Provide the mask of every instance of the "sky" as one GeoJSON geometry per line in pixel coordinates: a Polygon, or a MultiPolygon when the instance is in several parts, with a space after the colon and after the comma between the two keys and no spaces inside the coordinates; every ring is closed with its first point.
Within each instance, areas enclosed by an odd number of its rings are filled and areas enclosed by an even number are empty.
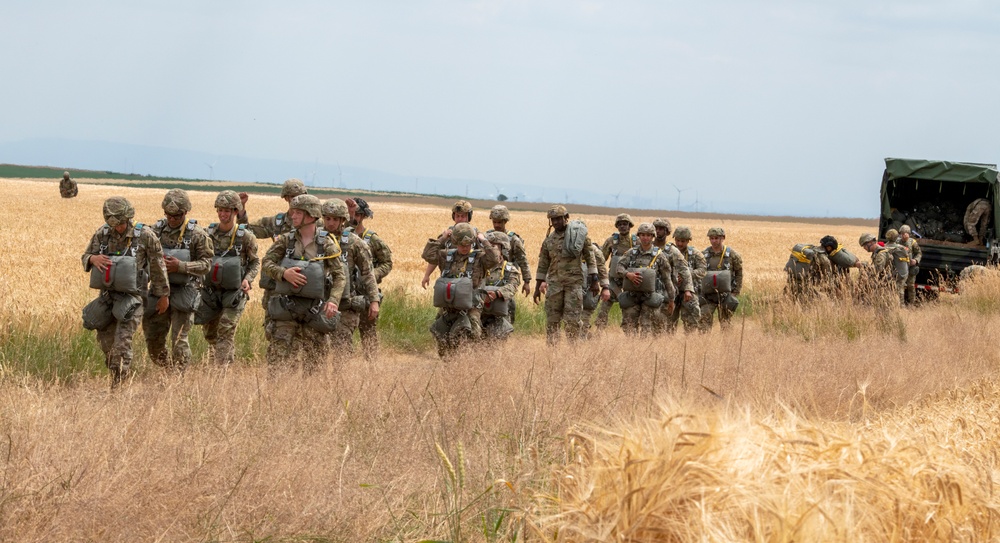
{"type": "Polygon", "coordinates": [[[599,193],[637,195],[668,206],[703,210],[827,216],[876,217],[884,156],[996,163],[1000,158],[1000,4],[984,1],[761,1],[379,1],[89,1],[6,0],[0,4],[0,143],[54,137],[135,144],[227,155],[348,165],[407,176],[470,179],[501,186],[514,183],[548,188],[550,194],[581,189],[599,193]]]}

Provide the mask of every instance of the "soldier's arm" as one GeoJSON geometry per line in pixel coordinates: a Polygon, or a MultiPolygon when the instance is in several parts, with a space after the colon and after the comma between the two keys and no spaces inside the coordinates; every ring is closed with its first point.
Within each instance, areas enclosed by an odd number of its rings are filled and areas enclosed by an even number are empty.
{"type": "Polygon", "coordinates": [[[356,248],[356,253],[354,256],[354,262],[358,269],[361,282],[361,288],[359,289],[369,301],[378,301],[378,288],[373,266],[371,253],[368,247],[358,238],[352,244],[352,248],[356,248]]]}
{"type": "Polygon", "coordinates": [[[609,274],[607,264],[603,258],[596,258],[597,254],[600,254],[600,248],[595,244],[590,245],[590,249],[595,255],[595,259],[597,263],[598,278],[601,286],[608,289],[610,287],[609,278],[609,274]]]}
{"type": "Polygon", "coordinates": [[[547,273],[551,263],[549,254],[548,253],[545,240],[544,240],[539,253],[539,258],[535,276],[537,282],[546,282],[547,273]]]}
{"type": "Polygon", "coordinates": [[[92,267],[90,260],[91,257],[100,253],[100,240],[98,234],[95,232],[90,241],[82,256],[83,267],[85,272],[89,272],[92,267]]]}
{"type": "Polygon", "coordinates": [[[695,263],[692,272],[692,278],[694,282],[699,283],[702,281],[707,273],[707,260],[701,252],[695,251],[693,259],[695,263]]]}
{"type": "Polygon", "coordinates": [[[252,223],[245,223],[245,214],[243,219],[238,222],[241,224],[247,224],[247,228],[259,239],[268,238],[272,238],[276,235],[275,222],[274,217],[263,217],[252,223]]]}
{"type": "Polygon", "coordinates": [[[660,279],[664,286],[664,294],[667,301],[673,301],[677,295],[677,287],[675,283],[675,271],[671,263],[669,258],[659,258],[657,261],[657,266],[660,277],[660,279]]]}
{"type": "Polygon", "coordinates": [[[256,237],[253,233],[248,231],[244,235],[243,249],[245,264],[244,279],[252,283],[259,273],[261,266],[261,261],[258,255],[258,246],[256,237]]]}
{"type": "Polygon", "coordinates": [[[340,301],[345,296],[346,277],[342,261],[338,258],[332,258],[323,260],[327,275],[332,281],[330,291],[326,301],[335,305],[339,305],[340,301]]]}
{"type": "Polygon", "coordinates": [[[283,275],[285,268],[281,266],[281,262],[284,257],[287,248],[288,240],[286,236],[281,236],[270,247],[261,261],[261,271],[278,283],[283,280],[283,275]]]}
{"type": "Polygon", "coordinates": [[[370,239],[370,246],[373,258],[374,271],[376,282],[379,283],[389,274],[392,269],[393,265],[391,250],[383,240],[374,233],[370,239]]]}
{"type": "Polygon", "coordinates": [[[193,232],[191,237],[192,255],[192,260],[187,262],[182,261],[178,262],[178,272],[196,276],[203,276],[207,274],[211,268],[212,260],[214,253],[214,243],[204,230],[199,228],[193,232]]]}
{"type": "Polygon", "coordinates": [[[169,296],[170,290],[166,268],[163,258],[162,246],[157,236],[150,229],[145,228],[140,232],[141,240],[139,246],[139,250],[144,253],[141,260],[148,264],[150,286],[150,294],[156,297],[160,297],[169,296]]]}
{"type": "Polygon", "coordinates": [[[922,257],[922,250],[918,242],[914,241],[912,245],[912,258],[913,262],[910,263],[913,265],[918,265],[922,257]]]}
{"type": "Polygon", "coordinates": [[[501,285],[500,292],[501,296],[505,299],[515,299],[517,295],[520,286],[522,282],[520,270],[515,266],[511,266],[510,269],[505,271],[504,285],[501,285]]]}
{"type": "Polygon", "coordinates": [[[734,250],[731,255],[731,264],[733,275],[733,295],[739,295],[742,289],[743,277],[742,256],[734,250]]]}
{"type": "Polygon", "coordinates": [[[526,251],[523,240],[518,236],[516,235],[511,238],[511,256],[514,262],[520,270],[519,281],[522,277],[524,282],[530,282],[532,278],[529,263],[526,255],[526,251]]]}
{"type": "Polygon", "coordinates": [[[421,258],[428,263],[428,270],[432,271],[438,264],[438,252],[445,248],[445,245],[441,239],[428,239],[421,253],[421,258]]]}
{"type": "Polygon", "coordinates": [[[613,236],[607,238],[601,248],[604,260],[607,261],[610,257],[614,249],[613,244],[613,236]]]}
{"type": "Polygon", "coordinates": [[[678,280],[677,288],[682,292],[694,292],[694,287],[691,269],[686,259],[676,247],[671,247],[671,256],[670,261],[678,280]]]}
{"type": "MultiPolygon", "coordinates": [[[[597,260],[594,252],[590,251],[584,251],[585,261],[588,275],[593,276],[598,275],[597,260]]],[[[585,239],[584,247],[590,246],[594,243],[592,241],[589,237],[585,239]]]]}
{"type": "Polygon", "coordinates": [[[617,265],[616,273],[620,277],[624,277],[627,272],[630,263],[629,252],[626,252],[623,256],[619,258],[617,265]]]}
{"type": "Polygon", "coordinates": [[[491,269],[500,264],[501,260],[499,247],[494,246],[487,240],[482,241],[483,255],[480,257],[487,269],[491,269]]]}

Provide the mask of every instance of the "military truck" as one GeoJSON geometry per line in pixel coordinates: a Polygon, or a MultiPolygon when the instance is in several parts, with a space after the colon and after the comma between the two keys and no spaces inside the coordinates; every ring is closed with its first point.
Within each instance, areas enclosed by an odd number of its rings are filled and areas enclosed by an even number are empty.
{"type": "Polygon", "coordinates": [[[881,210],[879,228],[879,239],[884,240],[886,231],[909,225],[922,250],[922,257],[916,279],[917,291],[932,295],[942,292],[957,292],[958,276],[963,269],[974,264],[995,264],[1000,256],[1000,227],[996,220],[1000,207],[997,165],[988,164],[893,158],[886,158],[881,190],[881,210]],[[976,199],[987,199],[986,234],[979,243],[965,228],[964,221],[967,209],[976,199]]]}

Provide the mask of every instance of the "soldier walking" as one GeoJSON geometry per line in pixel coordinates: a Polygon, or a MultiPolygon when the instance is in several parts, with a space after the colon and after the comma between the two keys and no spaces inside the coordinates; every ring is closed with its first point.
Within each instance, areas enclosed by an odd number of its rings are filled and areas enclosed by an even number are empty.
{"type": "Polygon", "coordinates": [[[912,305],[916,303],[916,295],[915,282],[919,269],[919,264],[922,257],[922,250],[917,240],[911,237],[912,232],[910,226],[904,225],[899,228],[899,240],[900,244],[908,249],[910,254],[909,259],[908,274],[905,283],[905,291],[904,300],[907,305],[912,305]]]}
{"type": "MultiPolygon", "coordinates": [[[[364,241],[371,253],[373,270],[376,282],[379,285],[392,269],[393,265],[391,250],[381,237],[373,230],[366,227],[364,223],[367,219],[372,218],[374,214],[368,203],[359,196],[345,201],[353,218],[354,233],[364,241]]],[[[365,357],[370,361],[377,358],[379,343],[377,327],[380,312],[370,319],[366,313],[361,312],[358,327],[360,338],[365,357]]],[[[382,292],[379,288],[378,297],[380,305],[383,298],[382,292]]]]}
{"type": "Polygon", "coordinates": [[[487,239],[500,253],[500,263],[489,269],[484,277],[480,291],[482,299],[481,315],[483,334],[483,339],[494,341],[504,341],[514,329],[509,310],[505,309],[504,305],[511,304],[516,297],[521,283],[521,271],[511,258],[511,243],[514,238],[502,231],[494,230],[486,234],[487,239]]]}
{"type": "MultiPolygon", "coordinates": [[[[619,304],[622,310],[622,329],[627,334],[638,334],[643,338],[653,333],[653,322],[664,305],[668,314],[673,312],[677,293],[675,272],[669,257],[669,252],[653,245],[655,230],[651,223],[642,223],[637,230],[639,245],[627,251],[617,263],[618,267],[617,274],[623,278],[623,292],[619,297],[619,304]]],[[[686,287],[690,290],[690,274],[688,274],[686,287]]]]}
{"type": "MultiPolygon", "coordinates": [[[[523,279],[522,290],[525,296],[530,295],[531,291],[530,282],[532,278],[523,239],[516,233],[507,229],[507,223],[511,220],[508,208],[503,205],[495,205],[490,212],[490,218],[494,228],[486,233],[495,232],[505,233],[509,238],[509,261],[515,264],[519,269],[521,278],[523,279]]],[[[510,324],[516,323],[516,296],[508,300],[510,324]]]]}
{"type": "MultiPolygon", "coordinates": [[[[463,223],[467,224],[471,222],[473,214],[473,208],[470,202],[462,200],[454,203],[451,210],[451,216],[453,221],[453,225],[447,227],[437,239],[432,239],[428,242],[440,242],[443,248],[449,249],[455,247],[454,242],[451,238],[451,231],[458,225],[463,223]]],[[[438,266],[436,259],[436,255],[431,254],[426,260],[427,264],[425,268],[425,273],[421,283],[422,288],[426,289],[430,282],[431,275],[438,266]]],[[[473,231],[477,237],[479,232],[473,226],[473,231]]],[[[474,236],[473,243],[477,245],[478,238],[474,236]]]]}
{"type": "Polygon", "coordinates": [[[673,310],[667,317],[667,328],[671,332],[676,331],[678,319],[682,321],[686,332],[692,332],[698,329],[701,313],[700,306],[701,284],[707,270],[707,264],[704,254],[690,245],[692,233],[689,227],[679,226],[674,233],[674,243],[677,250],[686,261],[693,291],[689,291],[684,287],[684,278],[682,274],[678,274],[678,293],[673,310]]]}
{"type": "Polygon", "coordinates": [[[713,324],[713,314],[718,311],[720,326],[723,330],[728,329],[732,315],[739,303],[738,297],[742,289],[743,277],[742,256],[725,243],[726,234],[722,227],[711,227],[708,232],[710,244],[703,252],[706,262],[706,277],[710,277],[714,283],[711,289],[703,287],[700,304],[701,318],[701,332],[709,332],[713,324]]]}
{"type": "Polygon", "coordinates": [[[76,182],[70,178],[70,171],[64,171],[63,176],[59,183],[59,190],[62,198],[72,198],[78,196],[78,187],[76,182]]]}
{"type": "Polygon", "coordinates": [[[332,347],[353,353],[353,336],[362,318],[368,321],[375,321],[380,311],[380,300],[372,262],[372,257],[367,245],[353,231],[348,225],[349,217],[348,205],[342,200],[333,197],[322,204],[322,212],[325,230],[340,240],[341,258],[345,268],[346,285],[339,306],[341,314],[339,322],[332,336],[332,347]]]}
{"type": "Polygon", "coordinates": [[[615,220],[615,226],[618,231],[607,238],[602,246],[603,259],[607,262],[610,258],[608,266],[611,290],[611,298],[601,302],[595,325],[599,331],[605,329],[608,323],[608,317],[611,307],[618,302],[618,298],[622,290],[622,277],[617,275],[618,261],[626,252],[638,244],[638,239],[636,235],[630,234],[631,228],[635,226],[629,214],[623,213],[617,216],[615,220]]]}
{"type": "Polygon", "coordinates": [[[682,311],[687,307],[686,313],[690,314],[693,310],[695,315],[694,320],[695,324],[700,314],[699,303],[688,260],[678,247],[669,241],[668,237],[672,229],[669,219],[659,218],[652,222],[655,233],[653,240],[653,246],[664,252],[663,257],[668,258],[675,274],[674,285],[677,289],[672,310],[668,312],[666,303],[660,306],[660,310],[653,315],[652,325],[654,334],[658,335],[666,331],[671,333],[675,331],[676,319],[672,319],[672,314],[682,311]]]}
{"type": "Polygon", "coordinates": [[[536,304],[540,303],[541,296],[545,295],[546,327],[546,340],[551,345],[558,343],[561,322],[569,340],[574,342],[580,335],[584,285],[589,276],[592,292],[597,296],[600,286],[594,254],[584,249],[593,243],[587,236],[575,254],[566,243],[569,221],[569,213],[563,205],[554,205],[546,212],[550,228],[550,232],[542,243],[536,277],[536,286],[533,299],[536,304]],[[581,266],[581,257],[585,259],[584,266],[581,266]]]}

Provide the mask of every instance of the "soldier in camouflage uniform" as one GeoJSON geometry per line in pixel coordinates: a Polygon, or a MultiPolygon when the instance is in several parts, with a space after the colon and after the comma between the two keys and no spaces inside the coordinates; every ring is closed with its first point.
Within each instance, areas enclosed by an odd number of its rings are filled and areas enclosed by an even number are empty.
{"type": "Polygon", "coordinates": [[[115,320],[102,329],[97,330],[97,337],[112,379],[111,385],[113,389],[128,377],[133,356],[132,342],[143,313],[142,305],[148,298],[155,301],[155,311],[162,314],[168,310],[170,290],[160,242],[151,229],[143,224],[133,224],[134,208],[124,197],[111,197],[104,202],[103,213],[106,224],[96,231],[82,256],[84,271],[89,272],[94,268],[103,273],[112,262],[111,255],[134,255],[136,263],[138,294],[119,293],[106,290],[101,290],[101,296],[107,296],[114,301],[127,296],[139,305],[132,314],[120,320],[115,320]]]}
{"type": "Polygon", "coordinates": [[[671,317],[676,313],[685,312],[685,326],[688,330],[687,324],[692,317],[695,327],[700,316],[700,311],[696,287],[694,283],[688,259],[676,245],[668,241],[668,237],[672,230],[672,226],[669,220],[660,218],[653,221],[655,236],[652,243],[654,247],[667,252],[663,255],[668,257],[676,275],[674,284],[677,290],[672,311],[667,312],[668,303],[661,305],[660,311],[655,314],[652,322],[654,334],[658,335],[665,332],[674,333],[677,319],[671,317]]]}
{"type": "MultiPolygon", "coordinates": [[[[451,216],[454,224],[446,228],[437,239],[430,239],[429,242],[440,242],[443,248],[453,248],[456,246],[450,238],[452,229],[459,224],[472,222],[473,208],[470,202],[462,200],[455,202],[451,210],[451,216]]],[[[436,258],[436,254],[431,254],[424,258],[427,263],[424,276],[421,283],[422,288],[426,289],[430,282],[431,275],[438,266],[436,258]]],[[[478,237],[473,240],[474,248],[479,249],[478,237]]],[[[478,230],[473,227],[473,231],[478,235],[478,230]]]]}
{"type": "Polygon", "coordinates": [[[850,272],[851,268],[862,268],[860,260],[840,245],[837,239],[830,235],[826,235],[820,241],[820,245],[830,258],[833,275],[833,292],[835,296],[842,297],[846,297],[851,291],[851,283],[850,272]]]}
{"type": "MultiPolygon", "coordinates": [[[[886,293],[885,299],[892,305],[896,305],[902,298],[903,293],[898,280],[893,260],[892,251],[879,245],[875,237],[868,232],[860,236],[858,244],[871,254],[871,265],[863,270],[863,279],[860,290],[872,292],[862,292],[863,295],[871,293],[876,294],[886,293]]],[[[870,296],[864,296],[866,300],[870,296]]]]}
{"type": "Polygon", "coordinates": [[[64,170],[63,177],[59,183],[59,189],[61,197],[66,198],[72,198],[78,195],[78,188],[77,183],[70,178],[70,172],[64,170]]]}
{"type": "Polygon", "coordinates": [[[910,251],[906,246],[899,243],[899,232],[894,229],[889,229],[885,234],[886,241],[885,246],[886,251],[891,255],[893,266],[893,276],[898,294],[900,306],[905,304],[905,297],[906,283],[909,273],[910,251]]]}
{"type": "Polygon", "coordinates": [[[708,235],[711,244],[703,252],[706,262],[706,275],[711,272],[719,270],[729,270],[731,274],[731,294],[702,291],[700,298],[701,323],[700,328],[703,333],[711,330],[713,323],[713,314],[718,310],[721,329],[727,329],[735,306],[742,288],[743,279],[742,258],[740,254],[725,244],[725,230],[720,227],[709,228],[708,235]]]}
{"type": "Polygon", "coordinates": [[[698,330],[701,316],[700,304],[701,290],[701,284],[707,270],[707,263],[702,252],[691,246],[692,235],[691,228],[684,226],[679,226],[674,233],[674,240],[675,246],[688,263],[693,291],[692,301],[686,302],[680,279],[678,280],[679,298],[675,300],[675,307],[668,319],[668,328],[671,332],[676,329],[678,320],[683,320],[685,331],[689,332],[698,330]]]}
{"type": "Polygon", "coordinates": [[[521,273],[518,265],[512,261],[511,254],[513,237],[502,231],[494,230],[486,234],[487,239],[495,248],[499,249],[501,258],[499,264],[491,268],[484,277],[482,285],[486,290],[481,290],[482,299],[481,316],[483,332],[483,339],[501,341],[505,340],[514,329],[509,312],[504,312],[491,310],[492,305],[503,300],[510,304],[516,298],[521,281],[521,273]]]}
{"type": "Polygon", "coordinates": [[[322,217],[322,203],[315,196],[304,194],[291,198],[289,216],[294,230],[278,237],[262,259],[262,272],[275,283],[284,282],[283,288],[298,289],[299,293],[314,288],[305,272],[306,262],[321,262],[324,277],[321,297],[311,298],[289,294],[273,294],[269,306],[271,317],[271,335],[266,355],[271,371],[286,368],[294,357],[300,356],[305,371],[310,374],[326,357],[327,335],[334,329],[323,330],[316,326],[335,319],[346,284],[346,275],[337,238],[317,226],[322,217]],[[286,266],[285,258],[304,262],[302,266],[286,266]]]}
{"type": "Polygon", "coordinates": [[[615,226],[618,231],[607,238],[602,246],[603,259],[607,262],[611,259],[608,265],[611,289],[611,296],[609,300],[601,302],[595,325],[598,330],[604,329],[608,323],[608,317],[611,307],[618,302],[618,297],[621,293],[623,279],[617,275],[617,261],[629,250],[638,244],[638,237],[629,233],[634,224],[629,214],[622,213],[615,218],[615,226]]]}
{"type": "MultiPolygon", "coordinates": [[[[510,260],[520,269],[520,275],[523,280],[522,289],[525,296],[530,295],[531,291],[530,282],[532,278],[523,239],[517,233],[507,230],[507,224],[510,219],[510,213],[505,205],[495,205],[490,212],[490,218],[494,228],[486,233],[488,234],[495,231],[507,234],[509,238],[510,252],[510,260]]],[[[516,297],[512,297],[508,301],[510,313],[509,317],[511,324],[516,323],[516,297]]]]}
{"type": "Polygon", "coordinates": [[[235,290],[228,290],[212,284],[213,275],[221,275],[221,270],[215,268],[219,260],[213,259],[213,268],[204,282],[202,289],[202,305],[208,307],[218,307],[219,314],[202,325],[204,337],[209,346],[209,359],[214,364],[227,366],[235,360],[235,332],[256,278],[260,270],[260,262],[256,237],[246,226],[236,224],[236,216],[243,207],[238,194],[230,189],[219,192],[215,202],[219,222],[208,225],[207,232],[212,242],[216,258],[239,257],[240,269],[242,276],[239,288],[235,290]]]}
{"type": "Polygon", "coordinates": [[[157,365],[183,371],[190,362],[191,352],[188,337],[199,301],[202,277],[209,272],[214,254],[214,246],[206,231],[186,216],[191,209],[191,203],[186,192],[180,189],[172,189],[166,193],[161,205],[166,216],[151,227],[159,240],[164,252],[164,260],[170,283],[170,305],[167,311],[161,314],[152,314],[147,311],[143,318],[142,325],[150,358],[157,365]],[[167,343],[168,334],[170,338],[169,351],[167,343]]]}
{"type": "Polygon", "coordinates": [[[833,273],[832,266],[827,252],[820,247],[809,244],[797,244],[791,249],[791,253],[785,267],[786,275],[786,292],[796,301],[802,303],[811,301],[818,295],[820,291],[831,292],[833,287],[833,273]]]}
{"type": "Polygon", "coordinates": [[[899,228],[900,244],[906,247],[910,251],[908,273],[905,283],[905,293],[904,298],[906,304],[916,304],[916,297],[915,281],[919,270],[919,264],[922,257],[922,250],[917,240],[911,237],[912,233],[910,226],[904,225],[899,228]]]}
{"type": "Polygon", "coordinates": [[[345,266],[347,284],[339,305],[341,316],[336,330],[332,335],[332,346],[336,349],[343,349],[353,353],[353,335],[362,318],[369,321],[375,321],[380,311],[380,299],[372,262],[372,256],[367,244],[348,225],[350,218],[347,204],[339,199],[333,198],[324,202],[321,208],[326,231],[340,240],[341,259],[345,266]]]}
{"type": "Polygon", "coordinates": [[[977,245],[984,245],[987,237],[987,227],[990,222],[992,211],[992,203],[987,199],[983,198],[979,198],[970,203],[967,207],[963,220],[963,224],[966,231],[972,238],[973,243],[977,245]]]}
{"type": "MultiPolygon", "coordinates": [[[[501,260],[499,252],[486,238],[482,233],[477,233],[473,227],[467,223],[458,223],[449,233],[447,237],[428,241],[423,250],[422,257],[425,261],[436,261],[442,277],[449,278],[470,277],[474,289],[479,289],[490,270],[498,266],[501,260]],[[474,249],[474,242],[478,239],[481,249],[474,249]]],[[[447,357],[464,344],[466,340],[479,340],[482,336],[481,307],[459,310],[440,306],[437,318],[430,329],[438,344],[439,356],[447,357]],[[468,321],[468,329],[464,324],[466,317],[468,321]]]]}
{"type": "MultiPolygon", "coordinates": [[[[611,298],[610,281],[609,273],[600,246],[594,241],[588,248],[596,262],[598,274],[598,281],[601,289],[598,295],[594,295],[589,282],[589,273],[588,279],[584,286],[584,296],[583,311],[581,323],[581,337],[586,338],[591,338],[591,322],[595,312],[601,303],[611,298]]],[[[587,257],[581,257],[581,268],[586,265],[587,257]]]]}
{"type": "MultiPolygon", "coordinates": [[[[373,212],[366,201],[359,197],[352,199],[348,199],[346,202],[353,218],[354,233],[362,239],[371,251],[374,276],[378,285],[392,270],[393,264],[391,250],[381,237],[373,230],[366,228],[364,224],[365,220],[373,217],[373,212]]],[[[379,314],[370,320],[362,311],[358,328],[362,346],[366,359],[373,360],[377,357],[379,342],[377,327],[379,314]]],[[[381,290],[379,290],[379,302],[383,297],[381,290]]]]}
{"type": "MultiPolygon", "coordinates": [[[[571,254],[565,250],[565,241],[569,219],[568,211],[561,205],[553,205],[547,213],[551,231],[541,245],[536,278],[536,286],[533,299],[536,304],[540,303],[541,296],[545,295],[546,326],[547,342],[551,345],[558,343],[560,322],[562,323],[568,339],[574,342],[580,335],[584,286],[589,275],[591,290],[595,295],[599,293],[600,286],[595,258],[592,252],[585,250],[580,254],[571,254]],[[581,266],[581,256],[586,262],[581,266]]],[[[588,237],[583,246],[584,250],[593,243],[588,237]]]]}
{"type": "MultiPolygon", "coordinates": [[[[617,262],[617,275],[623,278],[623,294],[619,296],[619,304],[622,309],[622,329],[627,334],[637,334],[644,337],[653,334],[653,321],[658,318],[662,306],[666,305],[666,314],[672,313],[677,295],[676,280],[677,274],[671,262],[670,251],[661,249],[652,244],[656,231],[651,223],[642,223],[637,230],[639,245],[629,250],[617,262]],[[637,287],[643,284],[644,279],[640,272],[644,267],[654,270],[654,285],[650,285],[651,292],[640,292],[632,290],[632,285],[637,287]]],[[[689,269],[686,286],[691,290],[689,269]]],[[[683,261],[686,270],[686,261],[677,252],[677,257],[683,261]]]]}

